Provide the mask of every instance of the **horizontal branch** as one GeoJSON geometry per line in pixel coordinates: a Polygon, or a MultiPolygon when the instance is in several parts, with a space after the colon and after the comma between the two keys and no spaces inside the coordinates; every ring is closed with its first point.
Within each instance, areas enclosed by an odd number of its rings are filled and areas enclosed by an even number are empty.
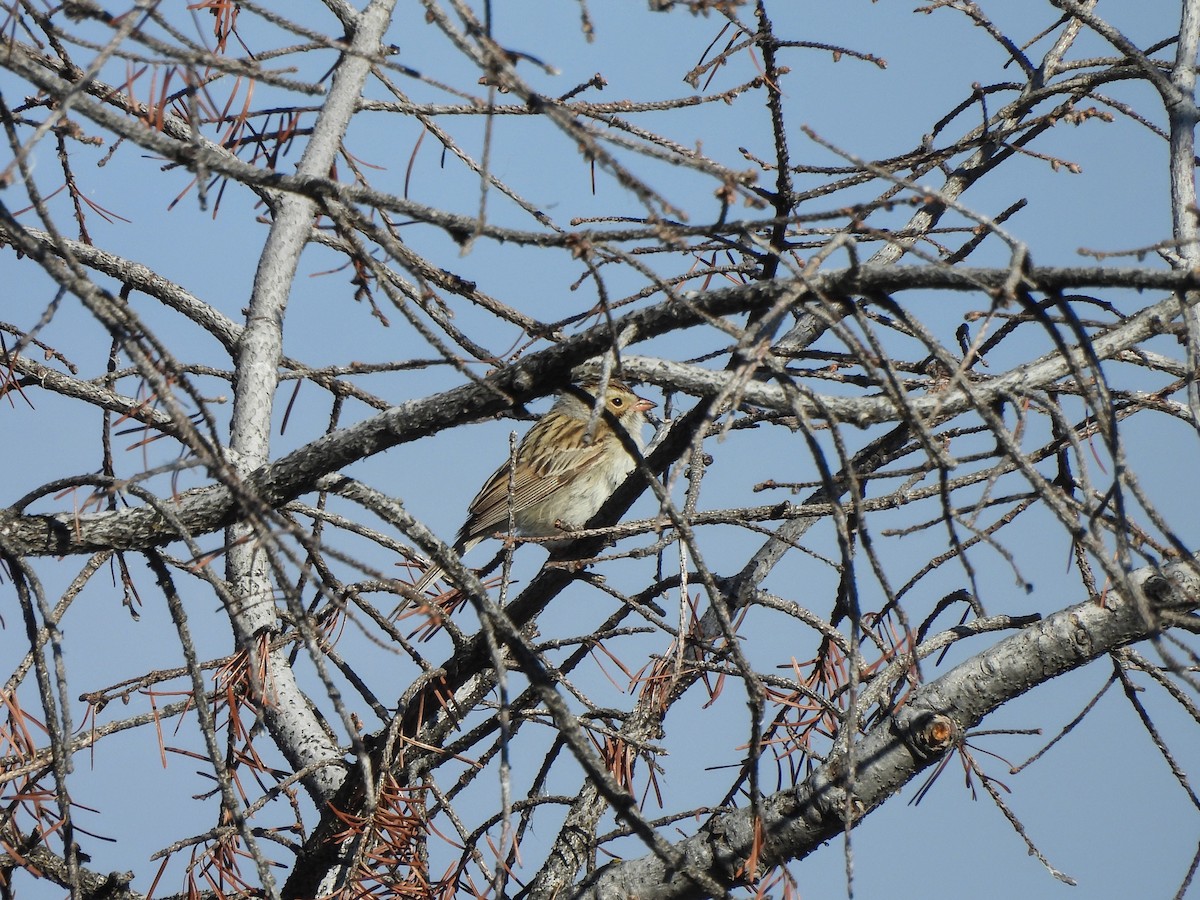
{"type": "MultiPolygon", "coordinates": [[[[823,272],[807,278],[755,283],[661,302],[619,318],[611,329],[605,322],[538,353],[531,354],[484,381],[402,404],[355,425],[323,436],[250,474],[236,492],[222,483],[182,493],[172,501],[176,518],[191,536],[211,533],[240,518],[238,495],[276,508],[314,489],[317,480],[354,462],[453,425],[498,415],[568,384],[573,368],[610,350],[614,333],[629,336],[631,344],[707,323],[714,319],[769,308],[783,301],[802,309],[805,303],[849,298],[865,293],[936,290],[1004,292],[1013,278],[1006,268],[968,268],[869,266],[823,272]]],[[[152,509],[140,507],[112,512],[85,514],[22,515],[18,510],[0,510],[0,544],[13,555],[66,555],[106,549],[133,550],[166,544],[181,537],[164,517],[152,509]]],[[[1024,274],[1025,284],[1038,291],[1115,287],[1169,291],[1173,294],[1094,339],[1096,355],[1104,359],[1160,332],[1184,308],[1180,293],[1200,288],[1200,272],[1145,269],[1072,267],[1033,269],[1024,274]]],[[[861,426],[913,418],[945,417],[996,397],[1017,395],[1047,385],[1071,370],[1068,360],[1053,354],[971,387],[971,394],[957,389],[911,399],[903,410],[885,396],[862,398],[826,397],[810,405],[813,419],[831,418],[861,426]]],[[[773,408],[792,409],[791,400],[767,386],[749,385],[747,398],[773,408]]],[[[697,382],[695,391],[711,397],[722,385],[697,382]]]]}
{"type": "Polygon", "coordinates": [[[751,807],[713,817],[699,833],[674,845],[687,864],[686,871],[673,870],[657,855],[610,863],[583,882],[570,896],[576,900],[613,900],[637,896],[666,900],[704,897],[689,871],[731,887],[745,882],[747,861],[757,858],[759,876],[774,866],[802,858],[845,830],[847,816],[858,822],[919,773],[959,745],[967,731],[996,709],[1035,687],[1121,646],[1156,636],[1162,613],[1192,610],[1200,605],[1200,576],[1194,559],[1158,570],[1147,568],[1130,574],[1131,594],[1112,592],[1061,611],[1001,641],[916,691],[901,709],[866,733],[849,754],[842,750],[796,787],[767,796],[757,807],[762,818],[756,823],[751,807]]]}

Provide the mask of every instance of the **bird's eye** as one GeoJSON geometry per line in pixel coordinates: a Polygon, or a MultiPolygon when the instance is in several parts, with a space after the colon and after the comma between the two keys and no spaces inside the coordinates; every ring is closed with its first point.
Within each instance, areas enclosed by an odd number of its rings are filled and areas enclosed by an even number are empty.
{"type": "Polygon", "coordinates": [[[624,404],[623,398],[619,397],[615,397],[610,401],[614,407],[619,408],[624,404]]]}

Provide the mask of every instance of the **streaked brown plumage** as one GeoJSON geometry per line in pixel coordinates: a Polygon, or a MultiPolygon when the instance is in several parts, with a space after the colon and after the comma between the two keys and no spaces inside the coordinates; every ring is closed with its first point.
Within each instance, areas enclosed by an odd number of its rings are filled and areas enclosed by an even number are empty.
{"type": "MultiPolygon", "coordinates": [[[[588,425],[598,384],[593,382],[564,392],[549,411],[523,437],[515,454],[515,472],[510,476],[513,460],[506,461],[485,483],[469,506],[467,519],[459,531],[453,548],[460,556],[486,538],[508,530],[511,512],[517,534],[547,538],[560,532],[559,524],[574,528],[585,524],[635,467],[635,459],[615,431],[608,416],[598,418],[589,440],[588,425]]],[[[605,408],[641,450],[644,413],[656,404],[635,395],[625,384],[611,379],[605,394],[605,408]]],[[[412,587],[421,592],[443,571],[433,564],[412,587]]],[[[393,615],[399,614],[408,603],[401,603],[393,615]]]]}

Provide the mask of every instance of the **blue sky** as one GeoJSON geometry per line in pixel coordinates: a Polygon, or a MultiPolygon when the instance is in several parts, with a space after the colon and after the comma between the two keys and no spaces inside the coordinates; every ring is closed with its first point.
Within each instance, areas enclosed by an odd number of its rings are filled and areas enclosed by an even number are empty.
{"type": "MultiPolygon", "coordinates": [[[[1068,740],[1018,776],[997,759],[986,765],[1012,792],[1004,795],[1053,865],[1080,879],[1074,893],[1047,875],[985,795],[973,800],[955,760],[920,806],[908,806],[913,784],[854,831],[855,896],[1088,897],[1171,896],[1182,878],[1200,833],[1193,810],[1115,688],[1068,740]]],[[[835,166],[839,159],[801,134],[801,123],[853,154],[874,159],[913,149],[933,122],[982,84],[1015,79],[998,44],[952,9],[915,13],[911,3],[795,0],[770,6],[779,33],[883,56],[887,68],[817,50],[790,50],[782,86],[794,161],[835,166]]],[[[1080,246],[1117,254],[1170,238],[1165,142],[1120,118],[1056,127],[1035,149],[1078,165],[1078,175],[1034,157],[1015,160],[962,198],[977,213],[993,215],[1020,197],[1029,205],[1006,225],[1043,265],[1081,265],[1080,246]]],[[[229,190],[218,214],[198,209],[193,194],[167,209],[188,178],[127,145],[97,169],[108,147],[76,151],[81,186],[90,199],[132,221],[90,224],[99,246],[150,264],[235,320],[246,303],[266,230],[249,195],[229,190]]],[[[539,90],[557,95],[601,72],[609,86],[585,95],[598,102],[663,100],[693,92],[681,80],[720,31],[720,18],[646,12],[644,3],[592,3],[596,41],[583,40],[577,3],[523,1],[493,5],[495,39],[559,70],[554,76],[526,64],[517,70],[539,90]]],[[[186,799],[207,788],[196,761],[174,756],[164,772],[152,734],[139,732],[102,743],[92,760],[77,758],[76,800],[105,813],[80,823],[118,840],[86,845],[97,870],[133,868],[146,891],[147,856],[168,841],[210,828],[215,807],[186,799]]],[[[349,472],[396,497],[445,538],[452,537],[476,488],[504,455],[508,433],[526,425],[502,420],[457,429],[365,459],[349,472]]],[[[385,361],[433,355],[392,310],[390,329],[379,326],[326,249],[309,248],[293,288],[284,351],[313,365],[385,361]]],[[[593,179],[566,139],[540,122],[500,115],[493,124],[491,170],[564,226],[577,217],[641,215],[641,206],[602,171],[593,179]]],[[[128,619],[110,582],[96,581],[65,620],[66,663],[76,694],[179,662],[178,643],[152,588],[138,623],[128,619]]],[[[595,294],[570,256],[480,240],[467,253],[435,229],[411,227],[404,240],[429,259],[532,315],[551,320],[591,304],[595,294]]],[[[4,503],[55,477],[97,470],[98,413],[83,421],[73,408],[43,391],[7,408],[0,458],[10,473],[4,503]]],[[[395,115],[365,114],[350,132],[349,147],[385,189],[401,192],[411,159],[410,199],[467,214],[478,209],[478,183],[427,136],[413,158],[420,127],[395,115]]],[[[667,809],[716,800],[695,789],[725,783],[747,733],[744,696],[731,687],[710,710],[698,691],[668,717],[667,809]]],[[[974,556],[989,613],[1050,612],[1085,599],[1070,572],[1068,537],[1044,515],[1033,514],[1006,539],[1033,591],[1027,594],[998,554],[974,556]]],[[[1155,503],[1189,546],[1197,546],[1194,432],[1166,419],[1128,430],[1126,443],[1155,503]]],[[[747,491],[765,477],[811,480],[816,476],[796,437],[755,432],[712,443],[714,462],[701,505],[709,509],[768,501],[747,491]]],[[[636,122],[736,169],[749,167],[738,148],[769,159],[771,132],[759,97],[689,111],[638,115],[636,122]]],[[[1102,661],[1009,704],[984,727],[1042,728],[1042,736],[990,736],[977,745],[1019,763],[1057,732],[1103,684],[1111,668],[1102,661]]],[[[470,72],[414,4],[401,2],[392,36],[401,62],[432,78],[480,92],[470,72]]],[[[107,341],[69,296],[42,335],[93,377],[103,372],[107,341]]],[[[698,223],[714,216],[713,184],[679,168],[636,157],[622,158],[698,223]]],[[[144,297],[133,297],[135,309],[185,361],[229,367],[218,343],[144,297]]],[[[766,582],[772,590],[828,614],[836,578],[832,570],[799,554],[766,582]]],[[[388,703],[416,669],[349,628],[339,644],[388,703]]],[[[31,328],[54,296],[51,286],[6,252],[0,270],[11,291],[4,319],[31,328]]],[[[746,637],[762,667],[812,655],[812,635],[778,630],[775,619],[755,612],[746,637]]],[[[804,897],[842,896],[847,885],[842,850],[836,842],[791,868],[804,897]]],[[[307,384],[273,450],[276,457],[317,437],[328,424],[329,400],[307,384]]],[[[1101,10],[1142,45],[1177,29],[1176,6],[1156,1],[1101,10]]],[[[542,637],[581,632],[613,611],[593,594],[561,597],[541,621],[542,637]]],[[[459,384],[461,375],[438,367],[371,379],[370,388],[395,403],[459,384]]],[[[192,584],[186,599],[204,656],[228,653],[228,625],[211,594],[192,584]]],[[[894,587],[945,546],[944,533],[923,532],[881,547],[894,587]]],[[[981,6],[1021,42],[1053,23],[1058,14],[1045,2],[982,2],[981,6]]],[[[981,297],[913,296],[912,305],[945,341],[981,297]]],[[[706,559],[717,572],[737,564],[760,539],[731,528],[711,529],[701,538],[706,559]]],[[[1194,769],[1196,744],[1183,716],[1151,687],[1147,697],[1186,769],[1194,769]]],[[[502,351],[516,338],[454,300],[457,322],[502,351]]],[[[910,600],[919,619],[938,597],[963,585],[960,569],[932,576],[910,600]]],[[[441,122],[476,160],[483,154],[481,119],[445,117],[441,122]]],[[[1153,94],[1140,83],[1114,83],[1105,93],[1164,121],[1153,94]]],[[[533,220],[493,191],[487,208],[491,223],[532,230],[533,220]]],[[[126,475],[170,460],[175,450],[153,446],[120,454],[126,475]]],[[[755,77],[754,63],[744,54],[716,75],[711,90],[723,90],[755,77]]],[[[17,617],[5,615],[0,653],[11,669],[25,645],[17,617]]],[[[619,642],[622,659],[637,664],[665,648],[659,635],[619,642]]],[[[335,29],[322,4],[307,2],[286,9],[316,29],[335,29]]],[[[40,570],[52,597],[78,566],[46,560],[40,570]]],[[[700,347],[662,340],[656,351],[682,359],[722,344],[711,332],[700,347]]],[[[643,276],[611,268],[607,286],[619,297],[645,286],[643,276]]],[[[54,147],[46,143],[35,155],[45,190],[56,185],[54,147]]],[[[496,780],[485,778],[472,790],[480,811],[496,806],[496,780]]],[[[526,581],[543,559],[540,549],[519,552],[516,576],[526,581]]],[[[1004,245],[990,241],[972,260],[993,266],[1008,262],[1004,245]]],[[[599,696],[608,693],[600,663],[588,663],[579,674],[599,696]]],[[[1085,34],[1071,56],[1111,55],[1111,48],[1085,34]]],[[[650,571],[647,564],[613,572],[614,584],[629,588],[650,571]]],[[[404,79],[415,100],[448,103],[445,93],[404,79]]],[[[280,42],[244,15],[247,44],[280,42]]],[[[530,859],[553,834],[548,826],[527,838],[530,859]]],[[[813,550],[835,553],[829,531],[811,537],[813,550]]],[[[60,896],[42,884],[25,884],[24,896],[60,896]]],[[[216,379],[200,379],[212,399],[229,389],[216,379]]],[[[867,194],[812,201],[814,212],[867,194]]],[[[316,77],[333,58],[328,53],[298,77],[316,77]]],[[[376,552],[369,563],[392,574],[394,560],[376,552]]],[[[70,213],[61,196],[52,204],[65,228],[70,213]]],[[[351,403],[343,425],[372,412],[351,403]]],[[[206,482],[204,472],[182,474],[181,486],[206,482]]],[[[971,108],[951,136],[980,120],[971,108]]],[[[449,645],[433,643],[427,658],[441,660],[449,645]]],[[[71,500],[41,500],[37,509],[60,509],[71,500]]],[[[273,92],[261,89],[252,105],[268,106],[273,92]]],[[[481,547],[467,560],[479,566],[491,556],[481,547]]],[[[630,515],[649,515],[653,507],[644,498],[630,515]]],[[[1172,340],[1161,339],[1160,351],[1179,355],[1172,340]]],[[[904,512],[875,527],[898,527],[904,512]]],[[[998,353],[993,373],[1013,361],[998,353]]],[[[677,258],[651,262],[677,271],[677,258]]],[[[5,96],[20,90],[2,75],[5,96]]],[[[612,687],[614,706],[631,702],[612,687]]],[[[281,422],[289,384],[275,410],[281,422]]],[[[1130,310],[1149,301],[1128,296],[1130,310]]]]}

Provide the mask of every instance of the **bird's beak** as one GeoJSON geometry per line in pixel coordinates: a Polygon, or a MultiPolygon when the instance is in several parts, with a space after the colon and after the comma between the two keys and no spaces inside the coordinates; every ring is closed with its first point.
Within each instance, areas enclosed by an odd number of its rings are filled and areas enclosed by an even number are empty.
{"type": "Polygon", "coordinates": [[[635,410],[639,412],[645,412],[656,407],[657,403],[637,396],[637,402],[634,407],[635,410]]]}

